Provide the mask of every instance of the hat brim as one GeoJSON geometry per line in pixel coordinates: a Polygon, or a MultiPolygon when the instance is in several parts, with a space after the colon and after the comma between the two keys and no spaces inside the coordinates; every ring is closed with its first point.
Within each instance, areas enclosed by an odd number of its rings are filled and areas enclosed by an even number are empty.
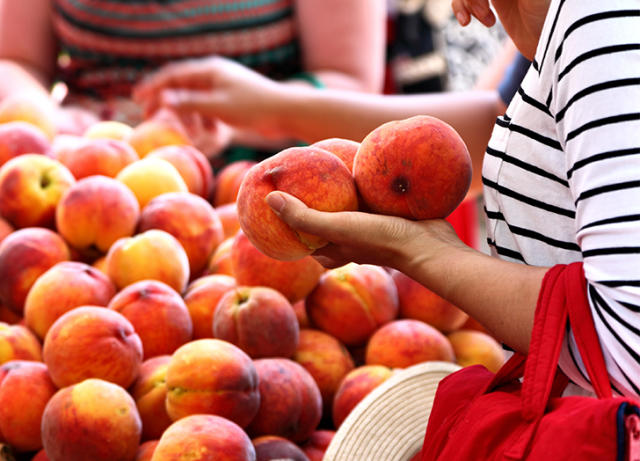
{"type": "Polygon", "coordinates": [[[322,461],[408,461],[421,450],[429,414],[431,410],[437,386],[440,380],[462,367],[454,363],[439,361],[430,361],[395,371],[393,375],[369,393],[350,413],[340,426],[325,453],[322,461]]]}

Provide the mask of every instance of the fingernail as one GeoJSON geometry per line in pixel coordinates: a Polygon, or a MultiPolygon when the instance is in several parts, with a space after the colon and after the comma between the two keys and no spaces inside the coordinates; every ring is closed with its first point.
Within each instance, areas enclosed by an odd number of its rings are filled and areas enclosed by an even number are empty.
{"type": "Polygon", "coordinates": [[[276,193],[270,193],[266,198],[267,204],[272,208],[275,213],[279,215],[285,205],[285,200],[280,194],[276,193]]]}
{"type": "Polygon", "coordinates": [[[466,24],[468,21],[468,15],[465,13],[461,11],[456,14],[456,17],[460,25],[466,25],[466,24]]]}

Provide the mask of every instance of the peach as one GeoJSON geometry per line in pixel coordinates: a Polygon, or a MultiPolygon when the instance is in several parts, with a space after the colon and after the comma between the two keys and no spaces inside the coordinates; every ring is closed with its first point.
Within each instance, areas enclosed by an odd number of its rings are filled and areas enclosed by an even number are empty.
{"type": "Polygon", "coordinates": [[[37,452],[37,453],[31,461],[50,461],[50,459],[46,454],[45,450],[43,449],[37,452]]]}
{"type": "Polygon", "coordinates": [[[96,139],[92,140],[87,140],[74,149],[59,151],[56,158],[70,170],[76,179],[80,179],[86,177],[94,175],[102,175],[110,177],[114,177],[126,166],[139,159],[135,150],[128,144],[124,141],[112,139],[96,139]]]}
{"type": "Polygon", "coordinates": [[[180,243],[186,252],[189,262],[191,275],[196,276],[204,270],[211,256],[217,247],[224,239],[222,224],[214,208],[203,198],[188,192],[174,192],[160,195],[151,200],[144,208],[141,213],[138,227],[139,233],[151,229],[158,229],[163,230],[174,236],[180,243]]]}
{"type": "Polygon", "coordinates": [[[5,441],[11,445],[15,450],[22,452],[38,450],[42,448],[41,429],[41,420],[46,405],[50,398],[56,393],[57,389],[51,380],[45,364],[37,362],[15,360],[3,364],[0,368],[0,429],[5,441]]]}
{"type": "Polygon", "coordinates": [[[69,155],[71,151],[73,151],[87,143],[88,140],[80,136],[69,134],[57,134],[51,143],[51,149],[50,156],[57,160],[69,155]]]}
{"type": "Polygon", "coordinates": [[[300,329],[307,328],[311,328],[312,326],[307,314],[306,307],[304,298],[301,300],[296,302],[292,304],[292,306],[296,315],[300,329]]]}
{"type": "Polygon", "coordinates": [[[332,409],[332,417],[335,427],[339,428],[343,421],[360,401],[374,389],[387,379],[392,376],[393,372],[390,368],[382,365],[363,365],[349,372],[342,380],[335,394],[332,409]]]}
{"type": "Polygon", "coordinates": [[[458,330],[451,333],[447,336],[453,348],[457,363],[464,367],[477,364],[484,365],[489,371],[496,372],[501,368],[505,361],[506,357],[505,352],[501,345],[494,338],[487,334],[479,331],[469,330],[458,330]]]}
{"type": "Polygon", "coordinates": [[[239,347],[252,358],[277,357],[292,357],[298,344],[299,334],[299,327],[295,313],[289,301],[276,290],[266,287],[254,287],[238,286],[224,294],[216,307],[212,323],[214,337],[227,341],[239,347]]]}
{"type": "Polygon", "coordinates": [[[360,145],[360,143],[352,140],[340,138],[329,138],[313,143],[312,146],[324,149],[335,155],[343,161],[351,173],[353,170],[353,164],[355,156],[360,145]]]}
{"type": "Polygon", "coordinates": [[[398,311],[398,301],[397,290],[389,273],[379,266],[352,263],[326,272],[320,279],[317,285],[305,300],[308,314],[313,324],[322,330],[334,336],[348,346],[356,346],[364,344],[377,328],[396,318],[398,311]]]}
{"type": "Polygon", "coordinates": [[[239,348],[228,342],[216,339],[200,339],[181,346],[172,356],[168,366],[166,382],[168,390],[166,405],[168,414],[174,421],[193,414],[215,414],[230,420],[245,428],[253,419],[260,405],[260,394],[258,390],[258,375],[252,359],[239,348]]]}
{"type": "Polygon", "coordinates": [[[419,320],[429,324],[441,331],[447,333],[458,329],[464,324],[468,317],[466,313],[422,285],[401,272],[393,269],[392,277],[397,288],[398,294],[400,317],[419,320]]]}
{"type": "Polygon", "coordinates": [[[15,231],[4,239],[0,245],[0,303],[17,313],[22,314],[25,300],[28,292],[37,278],[58,262],[69,260],[71,255],[68,247],[60,235],[50,230],[42,228],[26,228],[15,231]]]}
{"type": "Polygon", "coordinates": [[[126,166],[116,175],[116,179],[120,181],[128,187],[133,192],[137,199],[141,209],[153,198],[164,193],[171,192],[188,192],[187,186],[176,168],[169,162],[160,158],[143,158],[132,163],[126,166]]]}
{"type": "Polygon", "coordinates": [[[143,354],[141,341],[130,322],[121,314],[103,307],[83,306],[75,308],[59,317],[50,328],[44,340],[43,357],[53,381],[60,388],[75,384],[89,378],[97,378],[117,384],[125,388],[129,387],[138,375],[143,354]]]}
{"type": "Polygon", "coordinates": [[[127,140],[136,151],[141,158],[145,157],[150,152],[162,146],[175,145],[190,145],[192,144],[187,134],[182,127],[168,120],[153,119],[149,119],[135,126],[127,138],[127,140]]]}
{"type": "Polygon", "coordinates": [[[302,447],[303,451],[309,459],[309,461],[322,461],[324,455],[336,432],[332,430],[317,430],[312,433],[309,439],[302,447]]]}
{"type": "Polygon", "coordinates": [[[154,280],[143,280],[127,286],[114,296],[108,304],[108,308],[118,312],[128,319],[141,340],[145,359],[160,355],[171,354],[179,347],[191,340],[193,328],[191,318],[186,305],[180,294],[168,285],[162,282],[154,280]]]}
{"type": "Polygon", "coordinates": [[[283,260],[293,260],[300,259],[326,244],[326,240],[304,233],[296,233],[277,216],[265,201],[265,197],[272,191],[284,191],[296,197],[312,208],[322,211],[339,211],[356,210],[358,206],[357,194],[353,178],[344,163],[334,155],[322,149],[310,147],[290,147],[252,167],[246,174],[242,182],[237,198],[238,216],[241,227],[251,242],[263,253],[273,258],[283,260]]]}
{"type": "Polygon", "coordinates": [[[14,229],[6,220],[1,217],[0,218],[0,242],[10,234],[14,231],[14,229]]]}
{"type": "Polygon", "coordinates": [[[260,395],[260,406],[258,412],[247,429],[249,434],[253,437],[264,435],[275,435],[283,437],[295,442],[305,441],[317,427],[322,415],[322,400],[319,389],[312,376],[299,364],[291,360],[283,358],[266,358],[253,361],[258,372],[260,395]]]}
{"type": "Polygon", "coordinates": [[[135,461],[151,461],[156,448],[160,440],[150,440],[141,444],[138,449],[136,456],[135,461]]]}
{"type": "Polygon", "coordinates": [[[102,256],[97,259],[91,264],[94,268],[98,270],[102,273],[106,275],[107,275],[106,264],[106,256],[102,256]]]}
{"type": "Polygon", "coordinates": [[[42,347],[36,336],[27,328],[21,325],[10,325],[0,321],[0,364],[13,360],[42,361],[42,347]]]}
{"type": "Polygon", "coordinates": [[[59,390],[49,401],[45,408],[42,420],[42,438],[45,451],[51,461],[112,461],[116,460],[134,461],[139,444],[141,433],[141,421],[132,397],[121,386],[98,379],[88,379],[79,383],[59,390]]]}
{"type": "Polygon", "coordinates": [[[309,461],[306,455],[299,446],[285,438],[278,436],[266,435],[255,438],[252,442],[256,452],[256,461],[268,461],[282,459],[289,461],[309,461]]]}
{"type": "Polygon", "coordinates": [[[151,461],[256,461],[256,456],[255,450],[247,434],[237,424],[222,417],[214,415],[199,414],[186,417],[174,423],[165,431],[156,448],[151,461]]]}
{"type": "Polygon", "coordinates": [[[16,228],[33,227],[53,227],[54,223],[56,206],[65,192],[76,182],[70,171],[58,161],[39,154],[24,154],[9,160],[0,169],[0,214],[16,228]]]}
{"type": "Polygon", "coordinates": [[[57,132],[55,120],[55,114],[53,106],[36,98],[22,94],[6,96],[0,103],[0,124],[19,121],[28,123],[40,129],[49,139],[53,139],[57,132]]]}
{"type": "Polygon", "coordinates": [[[131,135],[133,131],[133,127],[125,123],[113,120],[105,120],[103,121],[99,121],[93,124],[86,129],[83,135],[85,139],[112,139],[126,141],[131,135]]]}
{"type": "Polygon", "coordinates": [[[188,188],[189,192],[208,200],[214,187],[214,175],[210,164],[206,156],[196,148],[190,145],[173,145],[160,147],[150,152],[146,158],[158,158],[163,159],[171,163],[177,170],[183,179],[188,188]]]}
{"type": "Polygon", "coordinates": [[[227,204],[235,203],[237,198],[241,183],[244,177],[251,167],[258,163],[251,160],[240,160],[228,164],[222,168],[217,174],[217,178],[215,190],[213,196],[213,206],[218,207],[227,204]]]}
{"type": "Polygon", "coordinates": [[[25,154],[49,154],[51,150],[51,143],[45,134],[35,126],[25,122],[16,121],[0,124],[0,166],[15,157],[25,154]]]}
{"type": "Polygon", "coordinates": [[[157,280],[166,283],[179,293],[183,292],[187,285],[189,278],[189,261],[185,251],[178,240],[170,234],[164,231],[156,229],[151,229],[131,237],[121,238],[112,245],[107,254],[106,266],[108,275],[114,282],[117,288],[121,289],[135,282],[147,279],[157,280]]]}
{"type": "Polygon", "coordinates": [[[23,316],[16,313],[0,303],[0,322],[6,323],[10,325],[21,323],[24,321],[23,316]]]}
{"type": "Polygon", "coordinates": [[[168,354],[151,358],[142,363],[139,375],[132,387],[130,392],[135,401],[142,423],[142,440],[158,439],[166,429],[171,425],[172,421],[167,412],[165,403],[167,394],[166,377],[169,362],[171,358],[168,354]]]}
{"type": "Polygon", "coordinates": [[[372,212],[420,220],[447,217],[464,198],[470,186],[472,171],[471,161],[466,145],[458,133],[448,124],[432,116],[420,115],[403,120],[387,122],[370,132],[362,141],[354,160],[353,175],[363,202],[372,212]]]}
{"type": "Polygon", "coordinates": [[[212,275],[217,274],[233,276],[233,267],[231,257],[231,252],[234,240],[233,238],[227,238],[220,243],[220,244],[214,251],[211,256],[204,272],[205,275],[212,275]]]}
{"type": "Polygon", "coordinates": [[[128,237],[135,233],[140,213],[139,205],[134,195],[126,186],[112,178],[101,176],[93,176],[80,180],[69,189],[58,205],[56,212],[56,220],[57,228],[60,233],[72,247],[83,253],[98,255],[106,253],[115,241],[121,238],[128,237]]]}
{"type": "Polygon", "coordinates": [[[325,270],[317,261],[310,256],[306,256],[294,261],[280,261],[264,254],[255,247],[244,232],[238,231],[235,236],[231,252],[232,271],[239,285],[256,286],[267,286],[280,292],[292,303],[304,298],[313,290],[325,270]]]}
{"type": "Polygon", "coordinates": [[[38,278],[29,291],[25,302],[24,313],[25,323],[40,339],[44,339],[51,325],[63,314],[76,307],[87,305],[106,306],[117,291],[108,277],[96,269],[86,264],[79,262],[64,261],[56,264],[38,278]]]}
{"type": "Polygon", "coordinates": [[[409,319],[402,319],[393,321],[383,326],[372,335],[367,345],[365,361],[369,365],[384,365],[391,368],[404,368],[427,361],[446,361],[453,362],[455,358],[453,347],[445,335],[435,328],[421,321],[409,319]]]}
{"type": "Polygon", "coordinates": [[[459,328],[459,329],[470,330],[474,330],[482,332],[491,335],[489,331],[477,320],[474,318],[470,316],[469,315],[467,319],[459,328]]]}
{"type": "Polygon", "coordinates": [[[309,372],[316,382],[320,391],[323,402],[323,414],[330,414],[333,397],[345,375],[354,369],[354,363],[347,349],[335,337],[318,330],[302,329],[299,336],[299,344],[293,357],[295,361],[301,365],[309,372]]]}
{"type": "Polygon", "coordinates": [[[222,223],[224,232],[225,238],[233,237],[240,228],[239,218],[237,212],[237,206],[235,202],[222,205],[215,208],[218,215],[222,223]]]}
{"type": "Polygon", "coordinates": [[[195,280],[188,286],[184,296],[184,300],[190,315],[193,326],[193,339],[213,338],[213,320],[214,314],[219,302],[223,295],[237,286],[235,279],[231,276],[219,274],[205,276],[195,280]]]}

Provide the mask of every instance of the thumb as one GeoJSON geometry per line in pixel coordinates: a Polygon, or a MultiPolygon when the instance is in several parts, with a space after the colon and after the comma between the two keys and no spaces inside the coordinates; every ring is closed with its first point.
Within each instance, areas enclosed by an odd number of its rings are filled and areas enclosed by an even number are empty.
{"type": "Polygon", "coordinates": [[[320,211],[310,208],[300,200],[289,194],[279,191],[275,191],[268,194],[265,199],[267,203],[280,218],[294,230],[308,233],[335,242],[340,240],[340,231],[342,228],[345,213],[335,212],[326,212],[320,211]]]}

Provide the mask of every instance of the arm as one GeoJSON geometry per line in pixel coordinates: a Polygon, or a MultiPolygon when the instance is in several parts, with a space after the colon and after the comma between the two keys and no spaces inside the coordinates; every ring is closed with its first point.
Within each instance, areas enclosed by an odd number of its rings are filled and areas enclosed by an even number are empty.
{"type": "Polygon", "coordinates": [[[386,35],[386,2],[382,0],[297,0],[296,5],[296,17],[302,50],[304,69],[315,74],[327,87],[377,93],[381,91],[383,83],[386,35]]]}
{"type": "Polygon", "coordinates": [[[314,256],[325,266],[336,267],[351,261],[392,267],[401,271],[457,306],[478,320],[503,342],[518,351],[527,353],[539,289],[547,268],[530,266],[499,260],[465,246],[458,238],[449,224],[445,220],[411,221],[395,217],[353,212],[327,213],[307,208],[302,202],[289,195],[274,191],[267,198],[269,204],[289,226],[297,230],[321,236],[332,243],[314,252],[314,256]]]}
{"type": "Polygon", "coordinates": [[[51,22],[51,6],[49,0],[0,0],[0,73],[3,77],[0,81],[0,100],[9,95],[20,93],[29,93],[45,100],[49,100],[49,87],[53,73],[55,62],[55,42],[51,22]]]}

